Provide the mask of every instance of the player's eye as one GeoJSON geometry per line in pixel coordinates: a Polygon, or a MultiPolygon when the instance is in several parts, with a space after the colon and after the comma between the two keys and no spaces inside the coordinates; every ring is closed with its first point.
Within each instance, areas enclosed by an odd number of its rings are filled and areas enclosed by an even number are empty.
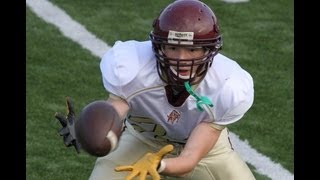
{"type": "Polygon", "coordinates": [[[203,48],[201,47],[191,47],[193,48],[188,48],[190,52],[198,52],[203,51],[203,48]]]}

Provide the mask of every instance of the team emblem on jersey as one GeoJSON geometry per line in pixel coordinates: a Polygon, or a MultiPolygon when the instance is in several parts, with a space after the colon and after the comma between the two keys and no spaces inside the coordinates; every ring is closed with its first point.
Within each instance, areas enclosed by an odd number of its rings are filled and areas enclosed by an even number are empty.
{"type": "Polygon", "coordinates": [[[167,122],[171,122],[171,124],[174,124],[176,121],[177,123],[181,115],[181,113],[175,110],[173,110],[168,116],[167,114],[168,120],[167,118],[167,122]]]}

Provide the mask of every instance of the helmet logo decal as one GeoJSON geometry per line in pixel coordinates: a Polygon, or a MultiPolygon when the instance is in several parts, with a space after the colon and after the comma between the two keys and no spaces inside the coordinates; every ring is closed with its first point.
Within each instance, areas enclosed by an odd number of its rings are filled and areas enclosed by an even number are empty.
{"type": "Polygon", "coordinates": [[[167,122],[171,122],[171,124],[174,124],[176,121],[177,123],[181,115],[181,113],[175,110],[173,110],[168,116],[167,114],[168,120],[167,118],[167,122]]]}
{"type": "Polygon", "coordinates": [[[168,43],[173,44],[180,44],[193,45],[193,41],[192,41],[194,38],[194,32],[181,32],[169,30],[168,37],[168,43]]]}

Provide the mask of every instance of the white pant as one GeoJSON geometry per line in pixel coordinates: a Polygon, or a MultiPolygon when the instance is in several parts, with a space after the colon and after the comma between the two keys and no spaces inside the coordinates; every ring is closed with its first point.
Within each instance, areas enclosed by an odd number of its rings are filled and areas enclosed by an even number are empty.
{"type": "MultiPolygon", "coordinates": [[[[226,127],[222,132],[216,144],[206,157],[202,159],[191,173],[186,177],[181,178],[173,177],[166,177],[162,176],[161,179],[174,179],[207,180],[253,180],[255,179],[252,173],[246,164],[238,155],[235,151],[233,151],[228,138],[228,131],[226,127]]],[[[122,165],[131,165],[141,158],[144,155],[148,152],[157,152],[162,147],[167,144],[167,142],[157,141],[152,141],[146,138],[132,128],[130,124],[126,122],[126,128],[121,137],[117,148],[112,152],[106,156],[98,158],[89,180],[124,180],[125,178],[130,172],[118,172],[114,171],[114,167],[122,165]]],[[[183,146],[178,144],[172,144],[175,146],[175,150],[171,153],[166,155],[166,157],[177,156],[182,150],[183,146]]]]}

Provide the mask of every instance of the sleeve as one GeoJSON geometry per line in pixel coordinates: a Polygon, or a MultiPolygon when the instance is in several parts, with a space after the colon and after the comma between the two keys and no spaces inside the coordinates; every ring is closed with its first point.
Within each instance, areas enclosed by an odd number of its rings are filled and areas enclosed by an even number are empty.
{"type": "Polygon", "coordinates": [[[106,90],[111,93],[117,96],[121,97],[125,99],[126,95],[127,94],[123,91],[123,87],[133,80],[136,75],[138,74],[139,70],[139,62],[135,46],[132,42],[125,42],[117,41],[113,47],[104,55],[100,63],[100,68],[102,75],[103,84],[106,90]]]}
{"type": "Polygon", "coordinates": [[[241,119],[253,104],[254,96],[253,80],[249,73],[243,70],[239,73],[235,73],[227,79],[217,96],[215,103],[216,108],[214,113],[215,119],[215,123],[221,125],[225,125],[233,123],[241,119]]]}

